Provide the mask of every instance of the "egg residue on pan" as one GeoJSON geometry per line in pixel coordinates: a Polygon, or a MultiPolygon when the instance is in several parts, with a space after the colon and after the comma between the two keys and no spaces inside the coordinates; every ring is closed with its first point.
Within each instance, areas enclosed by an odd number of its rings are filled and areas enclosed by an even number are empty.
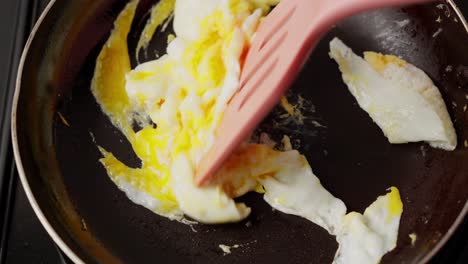
{"type": "Polygon", "coordinates": [[[400,197],[396,188],[370,206],[363,215],[356,213],[346,214],[346,205],[326,190],[314,174],[306,158],[297,151],[292,149],[288,140],[284,140],[283,151],[274,150],[270,144],[246,143],[239,147],[219,171],[218,181],[209,186],[199,188],[193,183],[194,169],[202,156],[210,146],[215,136],[215,129],[231,97],[238,90],[242,59],[261,19],[278,0],[162,0],[151,10],[151,16],[137,48],[145,48],[158,26],[174,12],[174,28],[176,36],[170,39],[166,54],[158,59],[144,63],[132,70],[129,56],[127,40],[138,4],[137,0],[128,3],[115,22],[114,28],[98,57],[91,89],[98,103],[114,125],[122,131],[141,161],[141,168],[132,168],[120,161],[109,150],[99,147],[103,157],[100,161],[113,181],[132,201],[145,207],[157,214],[174,220],[183,221],[184,215],[203,223],[215,224],[240,221],[250,214],[251,209],[233,199],[252,191],[263,193],[265,201],[279,211],[303,217],[322,227],[337,238],[340,248],[335,259],[335,263],[352,263],[350,252],[359,252],[366,263],[374,263],[387,252],[395,247],[402,207],[400,197]],[[384,244],[369,255],[366,249],[368,241],[378,241],[384,244]],[[137,131],[132,128],[135,122],[142,128],[137,131]]]}

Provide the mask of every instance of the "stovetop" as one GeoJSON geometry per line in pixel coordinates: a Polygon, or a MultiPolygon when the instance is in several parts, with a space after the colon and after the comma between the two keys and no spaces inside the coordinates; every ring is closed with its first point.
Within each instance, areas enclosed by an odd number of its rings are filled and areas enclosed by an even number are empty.
{"type": "MultiPolygon", "coordinates": [[[[0,10],[0,34],[3,38],[0,42],[0,94],[0,225],[0,264],[7,263],[72,263],[60,252],[37,219],[27,199],[19,181],[13,159],[10,136],[10,119],[11,99],[13,95],[16,71],[22,48],[33,25],[40,13],[50,0],[2,0],[0,10]]],[[[463,264],[468,262],[468,217],[447,244],[431,262],[432,264],[447,263],[463,264]]],[[[464,14],[468,17],[468,5],[465,0],[458,0],[464,14]]]]}

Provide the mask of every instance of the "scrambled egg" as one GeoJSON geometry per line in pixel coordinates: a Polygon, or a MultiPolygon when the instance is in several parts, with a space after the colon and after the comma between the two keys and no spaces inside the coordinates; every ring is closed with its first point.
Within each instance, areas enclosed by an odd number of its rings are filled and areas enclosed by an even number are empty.
{"type": "Polygon", "coordinates": [[[457,137],[445,104],[439,91],[432,81],[423,71],[401,59],[391,55],[384,55],[373,52],[366,52],[364,59],[357,55],[339,39],[335,38],[330,44],[330,55],[338,64],[343,75],[343,79],[358,102],[361,108],[365,110],[383,131],[390,143],[397,144],[422,141],[426,141],[433,147],[448,150],[455,150],[457,143],[457,137]]]}
{"type": "Polygon", "coordinates": [[[134,0],[128,3],[115,22],[114,30],[99,54],[91,87],[96,100],[115,126],[126,136],[136,154],[142,161],[141,168],[132,168],[123,163],[107,150],[99,147],[103,157],[100,161],[113,181],[132,201],[145,207],[162,216],[181,221],[187,216],[204,223],[223,223],[240,221],[248,216],[251,209],[241,203],[236,203],[233,199],[251,191],[264,193],[264,200],[279,211],[304,217],[326,229],[329,233],[336,236],[340,246],[335,262],[339,263],[352,261],[349,248],[363,255],[369,241],[381,241],[383,246],[370,255],[359,258],[365,263],[374,263],[395,246],[402,206],[398,191],[394,188],[387,196],[379,198],[362,216],[356,213],[346,214],[346,205],[326,190],[315,175],[305,157],[292,148],[287,137],[283,143],[283,151],[278,151],[266,144],[244,143],[230,158],[219,171],[218,181],[209,186],[199,188],[193,183],[194,169],[204,153],[209,149],[215,136],[215,130],[229,101],[239,86],[242,59],[261,19],[278,0],[162,0],[153,9],[136,50],[145,49],[156,30],[174,11],[174,27],[176,35],[170,39],[166,55],[132,69],[128,53],[127,39],[138,3],[134,0]],[[134,122],[143,128],[138,131],[133,130],[134,122]]]}
{"type": "Polygon", "coordinates": [[[169,43],[166,54],[159,59],[142,64],[131,71],[126,39],[128,35],[138,1],[131,1],[117,19],[114,30],[98,57],[92,89],[103,110],[128,139],[137,155],[142,161],[142,168],[131,169],[115,158],[112,154],[101,148],[104,157],[101,161],[116,184],[135,202],[143,205],[158,214],[174,219],[181,219],[184,214],[204,223],[219,223],[239,221],[247,217],[251,210],[244,205],[235,203],[233,198],[259,188],[254,174],[250,182],[256,183],[237,187],[244,189],[233,192],[225,189],[234,184],[227,184],[198,188],[193,183],[194,168],[213,140],[215,129],[228,102],[239,86],[241,59],[247,48],[260,20],[277,1],[251,1],[231,0],[227,1],[201,0],[196,3],[192,0],[163,0],[152,9],[150,18],[137,48],[145,48],[156,29],[173,12],[176,37],[169,43]],[[134,121],[144,128],[137,132],[132,129],[134,121]]]}

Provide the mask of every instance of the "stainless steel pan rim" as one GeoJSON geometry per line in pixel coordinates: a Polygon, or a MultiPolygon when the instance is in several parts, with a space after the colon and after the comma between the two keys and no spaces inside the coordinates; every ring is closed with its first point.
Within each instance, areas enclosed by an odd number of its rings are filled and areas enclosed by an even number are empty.
{"type": "MultiPolygon", "coordinates": [[[[28,54],[32,42],[43,21],[56,2],[58,0],[51,0],[36,23],[29,37],[22,54],[18,70],[11,117],[11,127],[13,150],[19,176],[27,197],[33,209],[39,220],[53,240],[64,253],[75,263],[85,263],[78,255],[77,256],[63,240],[50,223],[38,204],[30,187],[21,159],[21,154],[19,150],[17,130],[17,109],[20,93],[22,76],[25,60],[28,54]]],[[[460,214],[442,238],[432,250],[423,258],[421,262],[426,263],[430,261],[435,255],[446,243],[455,232],[468,213],[468,201],[466,201],[463,209],[460,214]]],[[[454,1],[455,0],[445,0],[455,11],[458,17],[468,33],[468,23],[454,1]]]]}
{"type": "Polygon", "coordinates": [[[43,226],[56,244],[74,263],[84,264],[84,261],[72,251],[55,230],[42,211],[35,198],[30,187],[21,159],[21,155],[19,151],[17,131],[17,122],[16,118],[17,114],[17,109],[21,86],[21,81],[25,60],[29,52],[29,49],[34,38],[43,21],[57,0],[51,0],[39,18],[34,27],[28,39],[21,57],[17,75],[15,91],[13,101],[13,105],[11,117],[11,122],[13,150],[19,176],[27,197],[36,215],[43,226]]]}

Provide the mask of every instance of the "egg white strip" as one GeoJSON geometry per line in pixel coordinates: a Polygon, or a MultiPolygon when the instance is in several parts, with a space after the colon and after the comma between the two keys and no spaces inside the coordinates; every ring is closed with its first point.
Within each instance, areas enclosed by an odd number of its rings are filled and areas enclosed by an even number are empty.
{"type": "Polygon", "coordinates": [[[274,161],[283,165],[282,169],[277,172],[274,177],[264,179],[260,180],[265,190],[264,200],[274,208],[282,212],[303,217],[322,227],[327,230],[330,234],[335,235],[341,224],[341,220],[346,212],[346,206],[340,199],[336,198],[325,189],[321,184],[318,178],[314,175],[310,166],[304,156],[300,155],[296,150],[281,153],[279,159],[274,161]]]}
{"type": "Polygon", "coordinates": [[[330,55],[339,65],[344,81],[362,109],[366,111],[382,130],[390,142],[396,144],[412,142],[426,141],[433,147],[449,150],[455,150],[457,143],[456,134],[445,104],[439,91],[432,81],[423,71],[408,63],[399,59],[400,64],[387,61],[383,62],[384,67],[380,73],[369,58],[364,59],[357,55],[339,39],[335,38],[330,42],[330,55]]]}

